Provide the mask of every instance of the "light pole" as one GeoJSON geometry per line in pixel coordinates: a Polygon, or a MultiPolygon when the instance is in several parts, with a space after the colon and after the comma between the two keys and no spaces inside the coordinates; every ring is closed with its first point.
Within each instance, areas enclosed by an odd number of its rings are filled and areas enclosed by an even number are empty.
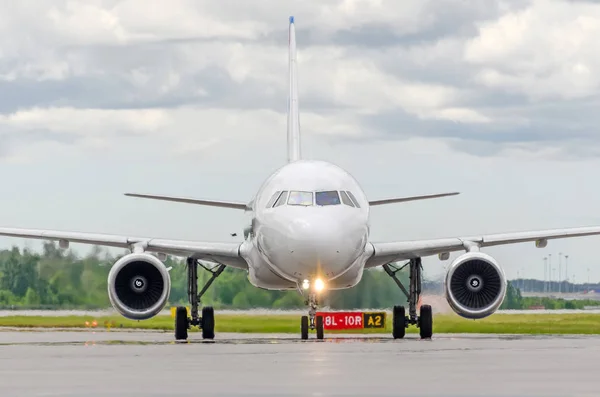
{"type": "Polygon", "coordinates": [[[548,254],[549,259],[548,268],[549,285],[548,292],[552,292],[552,273],[551,268],[552,264],[551,260],[552,254],[548,254]]]}
{"type": "Polygon", "coordinates": [[[568,293],[568,285],[569,281],[568,272],[568,259],[569,255],[565,255],[565,278],[567,282],[566,287],[568,293]]]}
{"type": "Polygon", "coordinates": [[[557,279],[558,283],[558,292],[560,295],[561,291],[561,260],[562,254],[563,253],[559,252],[559,256],[558,271],[558,275],[557,279]]]}
{"type": "Polygon", "coordinates": [[[547,291],[547,257],[545,257],[543,258],[544,262],[544,275],[543,292],[546,293],[547,291]]]}

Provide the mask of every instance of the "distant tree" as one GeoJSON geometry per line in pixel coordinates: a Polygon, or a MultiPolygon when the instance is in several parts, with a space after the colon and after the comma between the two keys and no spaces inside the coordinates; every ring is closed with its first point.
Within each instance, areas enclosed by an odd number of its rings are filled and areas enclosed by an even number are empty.
{"type": "Polygon", "coordinates": [[[506,310],[514,310],[523,309],[523,299],[521,293],[519,289],[514,287],[510,280],[507,284],[507,292],[504,300],[499,309],[506,310]]]}

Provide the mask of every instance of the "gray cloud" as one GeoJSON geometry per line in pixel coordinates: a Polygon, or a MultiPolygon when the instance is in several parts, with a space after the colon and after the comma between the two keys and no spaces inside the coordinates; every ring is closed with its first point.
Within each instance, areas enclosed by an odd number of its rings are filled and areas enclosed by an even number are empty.
{"type": "MultiPolygon", "coordinates": [[[[0,71],[13,79],[0,81],[0,90],[11,94],[0,97],[0,113],[6,114],[32,107],[63,106],[81,108],[121,109],[174,108],[185,106],[232,109],[268,109],[284,113],[287,97],[285,56],[287,40],[286,26],[269,24],[270,18],[265,15],[266,30],[248,31],[248,36],[217,33],[209,36],[179,32],[132,42],[69,40],[57,36],[55,44],[44,48],[43,58],[36,58],[36,51],[28,51],[24,57],[10,56],[0,59],[0,71]],[[230,68],[250,62],[264,50],[274,54],[274,46],[280,54],[279,60],[265,61],[241,80],[236,78],[230,68]],[[61,76],[42,79],[35,77],[62,62],[67,68],[61,76]],[[239,59],[235,58],[238,46],[251,46],[253,52],[246,51],[239,59]]],[[[417,115],[418,111],[400,106],[355,117],[364,136],[355,139],[404,139],[415,136],[501,145],[523,142],[560,142],[576,138],[585,139],[588,146],[598,142],[596,102],[588,97],[576,99],[531,100],[526,93],[482,85],[476,77],[482,66],[466,62],[464,55],[466,43],[478,34],[482,22],[491,23],[509,12],[517,12],[532,4],[528,2],[490,2],[486,0],[467,4],[461,1],[429,2],[418,5],[413,18],[398,13],[397,22],[388,18],[383,22],[373,18],[347,25],[338,22],[336,29],[309,21],[296,27],[299,51],[317,55],[333,48],[344,49],[340,63],[359,60],[373,63],[381,73],[407,83],[435,84],[454,89],[456,94],[450,103],[441,104],[434,109],[421,110],[421,114],[441,114],[446,108],[459,108],[477,112],[491,119],[490,123],[468,123],[417,115]]],[[[335,100],[333,85],[318,92],[306,88],[300,100],[303,111],[325,114],[356,108],[335,100]]],[[[223,9],[204,4],[200,8],[227,21],[246,22],[252,18],[241,13],[222,13],[223,9]]],[[[300,77],[302,88],[313,78],[300,63],[300,77]]],[[[33,38],[53,31],[47,26],[38,25],[33,38]]],[[[416,91],[406,101],[419,101],[427,89],[416,91]]],[[[451,143],[456,150],[466,150],[467,145],[451,143]]],[[[350,78],[346,89],[352,94],[354,87],[350,78]]],[[[49,34],[39,45],[53,42],[49,34]]],[[[7,132],[15,139],[22,139],[14,132],[7,132]]],[[[47,139],[57,138],[48,132],[47,139]]],[[[20,21],[27,16],[19,12],[20,21]]],[[[266,10],[259,9],[255,15],[259,15],[266,10]]],[[[473,144],[471,151],[481,147],[473,144]]]]}

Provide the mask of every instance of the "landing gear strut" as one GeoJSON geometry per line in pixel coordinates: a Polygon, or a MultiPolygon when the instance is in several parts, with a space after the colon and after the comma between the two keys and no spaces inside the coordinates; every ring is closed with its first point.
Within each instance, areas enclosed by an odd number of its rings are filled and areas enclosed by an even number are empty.
{"type": "Polygon", "coordinates": [[[308,299],[305,303],[309,306],[309,316],[302,316],[301,321],[301,339],[305,340],[309,338],[308,337],[309,330],[316,330],[316,335],[317,339],[324,339],[324,331],[323,316],[316,316],[316,313],[318,305],[318,299],[316,293],[310,292],[308,299]]]}
{"type": "Polygon", "coordinates": [[[225,269],[225,265],[220,264],[216,268],[209,268],[200,263],[196,258],[187,258],[188,288],[188,300],[190,304],[191,317],[188,316],[186,307],[177,307],[175,318],[175,340],[186,340],[188,336],[188,329],[192,326],[198,326],[202,331],[202,335],[203,339],[214,339],[214,309],[210,306],[203,307],[201,312],[202,316],[199,315],[199,306],[201,298],[213,282],[225,269]],[[211,273],[211,277],[198,294],[198,265],[211,273]]]}
{"type": "Polygon", "coordinates": [[[402,338],[405,336],[406,328],[410,325],[415,325],[419,328],[419,332],[422,339],[428,339],[432,337],[432,309],[430,305],[421,305],[420,310],[420,315],[417,317],[417,305],[421,294],[422,278],[422,267],[421,258],[414,258],[399,268],[390,266],[389,264],[383,265],[385,271],[396,283],[406,296],[408,298],[409,310],[408,316],[405,315],[405,306],[394,306],[393,315],[393,330],[392,332],[394,339],[402,338]],[[409,266],[410,275],[409,278],[409,290],[407,290],[395,274],[407,266],[409,266]]]}

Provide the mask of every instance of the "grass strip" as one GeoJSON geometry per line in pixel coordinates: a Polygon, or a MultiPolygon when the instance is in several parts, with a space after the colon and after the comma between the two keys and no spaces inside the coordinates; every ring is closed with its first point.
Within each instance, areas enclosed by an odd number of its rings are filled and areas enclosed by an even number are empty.
{"type": "MultiPolygon", "coordinates": [[[[600,334],[600,314],[495,314],[487,318],[479,320],[468,320],[455,315],[434,315],[434,333],[486,333],[509,334],[600,334]]],[[[151,319],[140,321],[129,320],[119,316],[70,316],[58,317],[36,316],[14,316],[0,317],[0,327],[37,328],[84,328],[174,330],[174,321],[169,315],[160,315],[151,319]]],[[[296,315],[257,315],[221,314],[215,312],[215,332],[258,333],[299,333],[300,325],[300,317],[296,315]]],[[[391,316],[387,315],[385,328],[334,331],[326,329],[326,333],[391,333],[391,316]]],[[[411,326],[407,329],[408,333],[419,332],[416,327],[411,326]]],[[[190,331],[198,331],[194,326],[190,331]]]]}

